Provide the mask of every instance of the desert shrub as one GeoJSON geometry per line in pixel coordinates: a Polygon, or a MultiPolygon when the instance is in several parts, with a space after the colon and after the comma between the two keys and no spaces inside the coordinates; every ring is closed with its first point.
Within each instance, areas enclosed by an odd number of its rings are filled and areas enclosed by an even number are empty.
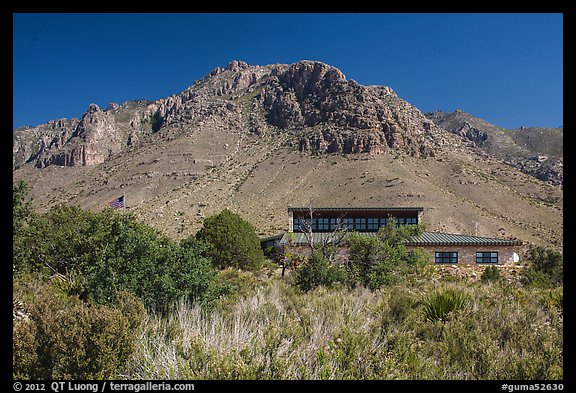
{"type": "Polygon", "coordinates": [[[131,328],[130,316],[125,316],[119,308],[98,305],[65,295],[47,284],[41,287],[29,304],[29,320],[15,321],[13,326],[13,377],[20,379],[109,379],[117,377],[118,373],[133,352],[135,344],[135,336],[131,328]]]}
{"type": "Polygon", "coordinates": [[[152,116],[150,120],[151,126],[152,131],[155,132],[159,131],[162,126],[163,126],[164,122],[164,121],[160,113],[161,112],[155,112],[153,116],[152,116]]]}
{"type": "Polygon", "coordinates": [[[197,304],[183,304],[169,316],[155,315],[145,319],[144,334],[125,376],[132,379],[346,379],[409,380],[450,379],[483,380],[555,380],[562,379],[563,346],[562,319],[558,313],[551,313],[541,302],[544,291],[538,288],[517,286],[503,282],[491,286],[462,280],[450,283],[449,289],[466,294],[468,301],[465,312],[458,312],[457,316],[431,322],[423,312],[427,298],[421,292],[432,294],[439,282],[427,280],[394,284],[372,291],[362,287],[351,289],[337,285],[317,287],[308,291],[302,291],[282,280],[260,277],[268,284],[246,292],[224,307],[205,310],[197,304]]]}
{"type": "Polygon", "coordinates": [[[304,291],[308,291],[321,285],[326,285],[328,286],[337,282],[346,282],[347,276],[344,267],[340,265],[332,264],[328,258],[324,256],[324,254],[321,248],[315,248],[312,253],[304,263],[297,271],[295,283],[299,287],[304,291]]]}
{"type": "Polygon", "coordinates": [[[481,280],[484,282],[495,281],[497,281],[501,279],[501,275],[498,267],[496,266],[488,266],[484,271],[481,276],[481,280]]]}
{"type": "Polygon", "coordinates": [[[253,226],[247,221],[243,219],[237,214],[226,209],[216,215],[206,218],[202,228],[196,235],[196,239],[205,242],[208,246],[206,253],[207,257],[210,258],[214,266],[220,268],[231,267],[249,270],[255,270],[261,267],[264,260],[264,255],[260,245],[260,241],[253,226]]]}
{"type": "Polygon", "coordinates": [[[403,243],[406,239],[421,233],[424,229],[424,225],[404,225],[396,226],[395,221],[391,218],[387,226],[380,228],[376,237],[370,237],[354,232],[348,234],[345,241],[349,247],[349,254],[347,265],[350,275],[349,283],[353,286],[359,283],[373,290],[377,289],[384,285],[391,285],[402,279],[411,267],[425,265],[429,259],[427,253],[418,251],[408,252],[403,243]]]}
{"type": "Polygon", "coordinates": [[[523,271],[524,275],[523,279],[523,283],[539,286],[547,287],[559,285],[563,284],[563,257],[561,253],[552,249],[540,246],[532,246],[529,250],[527,255],[528,265],[523,271]]]}
{"type": "Polygon", "coordinates": [[[147,307],[165,310],[182,296],[186,296],[193,300],[204,298],[215,276],[209,260],[204,257],[206,246],[199,242],[181,244],[161,234],[156,230],[136,221],[135,215],[121,213],[108,209],[98,213],[83,210],[78,207],[61,205],[56,207],[32,222],[25,233],[20,232],[13,240],[20,250],[26,248],[28,252],[15,255],[16,265],[20,267],[16,274],[22,274],[27,271],[58,277],[60,287],[70,295],[77,295],[82,299],[91,299],[100,304],[113,304],[116,299],[116,292],[125,289],[140,297],[147,307]]]}
{"type": "Polygon", "coordinates": [[[556,309],[559,313],[563,314],[563,287],[556,287],[546,291],[545,296],[544,302],[547,307],[556,309]]]}
{"type": "Polygon", "coordinates": [[[13,366],[13,375],[14,379],[35,379],[34,372],[35,367],[38,362],[38,357],[36,345],[36,325],[33,321],[27,320],[18,320],[13,322],[13,356],[12,360],[13,366]]]}
{"type": "Polygon", "coordinates": [[[434,292],[428,296],[424,303],[424,312],[425,316],[428,321],[446,321],[450,313],[465,309],[469,301],[468,295],[463,291],[452,288],[447,288],[434,292]]]}

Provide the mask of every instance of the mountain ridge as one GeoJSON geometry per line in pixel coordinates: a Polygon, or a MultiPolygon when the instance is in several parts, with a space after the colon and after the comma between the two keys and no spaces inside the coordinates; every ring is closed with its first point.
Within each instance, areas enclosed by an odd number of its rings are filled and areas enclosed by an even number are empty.
{"type": "Polygon", "coordinates": [[[425,116],[439,126],[474,143],[489,154],[522,171],[541,180],[557,185],[563,185],[563,128],[527,127],[523,126],[512,130],[507,130],[460,110],[456,110],[452,113],[440,111],[425,113],[425,116]]]}
{"type": "Polygon", "coordinates": [[[283,65],[251,66],[244,62],[232,61],[224,68],[217,67],[182,92],[153,102],[142,100],[110,105],[104,110],[92,104],[80,119],[60,120],[14,132],[13,179],[30,181],[34,206],[40,211],[60,203],[75,204],[87,209],[103,209],[111,199],[125,193],[127,206],[142,220],[173,236],[186,237],[200,228],[204,217],[228,208],[240,213],[254,224],[261,235],[273,234],[286,229],[286,209],[287,205],[320,206],[350,205],[363,206],[423,206],[428,229],[488,236],[515,237],[531,242],[562,247],[562,187],[529,176],[488,153],[471,140],[440,127],[388,87],[359,85],[335,68],[320,62],[306,61],[283,65]]]}

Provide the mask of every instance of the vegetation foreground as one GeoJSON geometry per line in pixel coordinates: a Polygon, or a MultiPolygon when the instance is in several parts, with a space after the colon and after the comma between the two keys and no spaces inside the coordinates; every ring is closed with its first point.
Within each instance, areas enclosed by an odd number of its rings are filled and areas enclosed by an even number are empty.
{"type": "Polygon", "coordinates": [[[229,211],[208,219],[199,235],[177,242],[135,221],[134,216],[108,211],[94,213],[61,206],[43,214],[34,214],[24,200],[27,188],[22,183],[14,189],[13,334],[13,375],[15,379],[374,379],[464,379],[563,380],[563,294],[561,254],[540,248],[533,249],[519,277],[511,278],[494,267],[486,268],[480,279],[441,274],[442,267],[419,263],[420,257],[408,254],[393,241],[407,229],[388,229],[381,239],[363,243],[351,236],[351,254],[347,266],[334,265],[324,250],[316,249],[300,266],[290,261],[277,264],[263,258],[251,226],[229,211]]]}
{"type": "Polygon", "coordinates": [[[278,279],[267,279],[251,293],[204,313],[199,306],[183,302],[166,318],[148,314],[141,328],[136,350],[123,376],[127,378],[160,379],[495,379],[562,379],[562,318],[558,308],[550,302],[546,291],[524,289],[505,283],[471,285],[466,281],[443,283],[425,277],[413,277],[411,282],[399,284],[373,291],[363,288],[353,289],[320,287],[304,294],[278,279]],[[469,301],[465,307],[452,313],[445,320],[430,318],[427,310],[437,292],[450,289],[461,291],[469,301]]]}

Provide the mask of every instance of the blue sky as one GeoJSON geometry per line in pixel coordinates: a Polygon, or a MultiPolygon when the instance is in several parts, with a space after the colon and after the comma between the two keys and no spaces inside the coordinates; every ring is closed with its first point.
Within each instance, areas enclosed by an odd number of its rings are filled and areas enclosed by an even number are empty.
{"type": "Polygon", "coordinates": [[[154,100],[179,93],[218,66],[223,67],[231,60],[242,60],[254,65],[296,62],[300,60],[318,60],[339,68],[347,77],[365,85],[386,85],[423,112],[460,109],[506,129],[527,126],[557,127],[563,125],[563,15],[547,13],[429,14],[278,13],[274,14],[99,14],[98,13],[13,14],[13,126],[36,125],[58,118],[81,117],[91,102],[104,108],[111,102],[121,103],[135,99],[154,100]]]}

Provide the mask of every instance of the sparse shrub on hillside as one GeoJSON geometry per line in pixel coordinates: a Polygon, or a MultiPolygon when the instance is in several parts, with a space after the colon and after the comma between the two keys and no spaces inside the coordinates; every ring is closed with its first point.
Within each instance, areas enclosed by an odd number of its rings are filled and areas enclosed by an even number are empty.
{"type": "Polygon", "coordinates": [[[152,116],[150,120],[151,124],[151,128],[153,132],[156,132],[160,130],[164,123],[164,121],[161,116],[160,112],[155,112],[153,116],[152,116]]]}
{"type": "Polygon", "coordinates": [[[201,230],[196,234],[196,238],[206,243],[208,247],[206,254],[211,260],[214,266],[219,268],[232,267],[248,270],[255,270],[261,267],[264,261],[264,255],[260,245],[260,241],[253,226],[247,221],[243,219],[237,214],[226,209],[218,214],[205,219],[201,230]]]}

